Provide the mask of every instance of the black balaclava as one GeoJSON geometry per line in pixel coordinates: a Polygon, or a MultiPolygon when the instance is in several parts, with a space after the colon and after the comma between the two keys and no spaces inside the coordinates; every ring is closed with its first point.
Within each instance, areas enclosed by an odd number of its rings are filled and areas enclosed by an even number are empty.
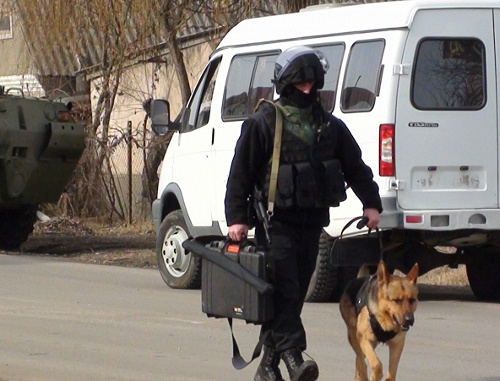
{"type": "Polygon", "coordinates": [[[324,84],[324,75],[326,70],[317,52],[307,47],[295,47],[284,52],[278,58],[275,65],[275,72],[273,81],[276,85],[276,90],[278,94],[293,105],[300,108],[306,108],[311,106],[318,98],[318,89],[322,88],[324,84]],[[308,95],[295,87],[294,84],[302,83],[315,81],[308,95]],[[292,54],[296,51],[295,56],[292,54]],[[292,57],[288,57],[291,53],[292,57]]]}
{"type": "Polygon", "coordinates": [[[288,85],[282,90],[281,95],[283,97],[299,108],[306,108],[311,106],[318,98],[318,90],[316,82],[308,95],[297,88],[292,84],[288,85]]]}

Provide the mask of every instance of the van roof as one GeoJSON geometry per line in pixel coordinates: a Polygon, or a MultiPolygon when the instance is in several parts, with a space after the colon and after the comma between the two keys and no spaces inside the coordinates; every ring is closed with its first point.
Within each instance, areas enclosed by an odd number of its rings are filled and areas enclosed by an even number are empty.
{"type": "Polygon", "coordinates": [[[244,20],[231,29],[223,39],[216,50],[224,49],[229,47],[251,45],[286,40],[291,41],[295,39],[358,32],[389,29],[406,28],[410,26],[416,12],[423,9],[470,8],[500,8],[500,2],[496,0],[406,0],[353,5],[346,5],[332,4],[307,7],[296,13],[268,16],[244,20]]]}

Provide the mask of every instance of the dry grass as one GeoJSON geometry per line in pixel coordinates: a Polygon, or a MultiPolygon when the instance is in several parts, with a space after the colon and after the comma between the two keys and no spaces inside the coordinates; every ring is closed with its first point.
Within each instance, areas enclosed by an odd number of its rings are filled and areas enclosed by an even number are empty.
{"type": "Polygon", "coordinates": [[[418,282],[422,284],[440,285],[447,286],[469,286],[469,284],[465,268],[465,265],[459,265],[458,269],[453,269],[446,266],[441,267],[433,270],[418,278],[418,282]]]}
{"type": "Polygon", "coordinates": [[[131,224],[131,225],[123,223],[108,223],[104,221],[96,219],[85,219],[85,224],[89,227],[94,231],[96,235],[105,236],[113,235],[114,236],[120,236],[143,235],[154,234],[154,227],[152,221],[137,221],[131,224]]]}
{"type": "MultiPolygon", "coordinates": [[[[437,268],[425,274],[418,279],[419,283],[426,284],[434,285],[451,286],[469,286],[465,265],[459,265],[458,268],[450,268],[449,266],[445,266],[437,268]]],[[[448,254],[454,254],[457,248],[441,246],[436,248],[436,250],[448,254]]]]}
{"type": "MultiPolygon", "coordinates": [[[[142,221],[136,222],[130,225],[122,223],[110,223],[102,219],[75,219],[62,217],[53,219],[48,224],[37,223],[35,227],[35,234],[52,233],[66,234],[75,237],[84,236],[107,237],[130,237],[151,236],[154,243],[154,229],[152,221],[142,221]]],[[[135,255],[128,253],[124,254],[124,249],[114,250],[108,249],[107,257],[103,256],[103,252],[82,255],[80,259],[84,261],[93,262],[104,260],[109,264],[118,262],[122,265],[132,265],[142,266],[141,258],[144,257],[144,267],[150,267],[155,260],[155,255],[154,250],[144,250],[141,256],[136,249],[135,255]]],[[[422,284],[449,286],[469,286],[464,264],[460,265],[456,270],[445,266],[435,269],[418,278],[418,282],[422,284]]]]}

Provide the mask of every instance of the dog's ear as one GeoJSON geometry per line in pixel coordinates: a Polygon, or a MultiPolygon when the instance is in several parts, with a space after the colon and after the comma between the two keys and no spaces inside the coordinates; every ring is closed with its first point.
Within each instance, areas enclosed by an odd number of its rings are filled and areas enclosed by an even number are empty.
{"type": "Polygon", "coordinates": [[[418,262],[417,264],[416,262],[406,277],[412,282],[413,282],[415,285],[417,280],[419,269],[418,262]]]}
{"type": "Polygon", "coordinates": [[[378,282],[387,285],[389,282],[389,274],[387,270],[386,266],[383,260],[381,260],[378,265],[377,268],[377,274],[378,282]]]}

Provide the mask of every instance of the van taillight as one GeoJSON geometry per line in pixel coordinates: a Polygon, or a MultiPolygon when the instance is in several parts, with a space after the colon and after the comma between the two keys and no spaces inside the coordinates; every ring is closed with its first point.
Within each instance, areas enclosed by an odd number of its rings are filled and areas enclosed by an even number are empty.
{"type": "Polygon", "coordinates": [[[379,130],[379,176],[395,176],[395,171],[394,142],[394,138],[395,128],[394,124],[381,124],[379,130]]]}

